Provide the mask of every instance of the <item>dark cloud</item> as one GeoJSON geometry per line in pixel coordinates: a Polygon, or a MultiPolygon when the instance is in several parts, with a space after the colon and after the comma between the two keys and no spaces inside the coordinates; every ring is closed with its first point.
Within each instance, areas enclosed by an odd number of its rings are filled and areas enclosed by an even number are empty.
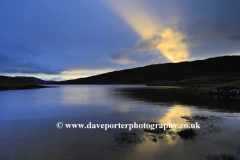
{"type": "Polygon", "coordinates": [[[184,38],[181,40],[181,43],[184,43],[190,46],[197,46],[201,45],[201,42],[197,40],[194,39],[184,38]]]}
{"type": "Polygon", "coordinates": [[[140,52],[151,51],[156,50],[158,45],[161,43],[162,37],[160,34],[157,34],[153,36],[148,38],[143,38],[138,41],[132,48],[128,49],[123,49],[118,51],[114,53],[110,56],[114,61],[113,61],[114,63],[125,64],[131,64],[136,63],[136,62],[129,60],[123,58],[132,54],[140,52]]]}
{"type": "Polygon", "coordinates": [[[101,60],[107,59],[107,57],[101,56],[94,56],[92,57],[87,59],[88,61],[101,60]]]}
{"type": "Polygon", "coordinates": [[[229,39],[232,41],[236,42],[240,42],[240,35],[232,35],[234,36],[230,36],[229,39]]]}
{"type": "Polygon", "coordinates": [[[38,45],[34,44],[29,40],[25,38],[15,38],[10,40],[0,36],[0,46],[1,52],[6,53],[6,51],[8,52],[20,54],[27,55],[27,54],[35,56],[41,54],[42,52],[38,45]]]}
{"type": "Polygon", "coordinates": [[[60,67],[58,68],[54,68],[50,66],[31,62],[20,62],[20,61],[16,59],[10,58],[7,56],[1,53],[0,54],[0,72],[3,73],[31,73],[36,74],[40,73],[47,74],[60,74],[63,70],[64,69],[60,67]]]}
{"type": "Polygon", "coordinates": [[[112,54],[111,57],[111,58],[116,59],[121,59],[131,54],[137,53],[136,52],[136,50],[134,49],[124,49],[117,51],[112,54]]]}
{"type": "Polygon", "coordinates": [[[160,34],[157,34],[149,38],[143,38],[137,42],[137,44],[133,47],[136,48],[137,52],[151,51],[156,49],[159,44],[161,43],[162,37],[160,34]]]}
{"type": "Polygon", "coordinates": [[[29,53],[35,55],[39,52],[37,52],[35,51],[31,49],[31,48],[21,44],[15,44],[17,45],[9,46],[11,45],[6,45],[6,48],[11,49],[19,53],[20,52],[24,54],[25,53],[29,53]]]}
{"type": "Polygon", "coordinates": [[[176,29],[185,34],[188,38],[183,39],[182,42],[187,43],[199,44],[208,43],[213,40],[221,42],[240,42],[239,40],[240,30],[239,31],[240,26],[240,22],[234,22],[236,21],[230,22],[224,21],[224,19],[222,20],[219,18],[197,18],[191,21],[183,21],[179,22],[176,29]]]}
{"type": "Polygon", "coordinates": [[[179,32],[183,33],[184,37],[180,42],[187,44],[191,58],[192,60],[195,57],[204,57],[204,58],[224,55],[228,55],[235,54],[239,53],[240,47],[240,18],[235,15],[230,14],[223,16],[216,16],[202,17],[194,18],[190,20],[183,20],[179,22],[176,26],[175,30],[179,32]]]}
{"type": "Polygon", "coordinates": [[[10,58],[5,55],[4,56],[1,52],[0,55],[0,66],[4,64],[8,64],[9,62],[9,64],[14,63],[16,63],[16,61],[10,58]]]}

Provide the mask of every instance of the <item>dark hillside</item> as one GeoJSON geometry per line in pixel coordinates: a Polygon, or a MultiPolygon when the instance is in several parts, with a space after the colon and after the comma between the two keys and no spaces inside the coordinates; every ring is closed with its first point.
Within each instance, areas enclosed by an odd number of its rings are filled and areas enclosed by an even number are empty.
{"type": "Polygon", "coordinates": [[[43,80],[42,80],[38,78],[32,77],[19,77],[21,76],[12,77],[4,76],[0,75],[0,83],[9,84],[7,83],[27,84],[43,84],[48,82],[43,80]]]}
{"type": "Polygon", "coordinates": [[[72,80],[57,82],[59,84],[146,84],[153,81],[176,81],[201,77],[207,76],[230,77],[240,77],[240,56],[225,56],[221,57],[210,58],[203,60],[198,60],[189,62],[171,63],[159,64],[124,70],[111,72],[94,76],[72,80]]]}

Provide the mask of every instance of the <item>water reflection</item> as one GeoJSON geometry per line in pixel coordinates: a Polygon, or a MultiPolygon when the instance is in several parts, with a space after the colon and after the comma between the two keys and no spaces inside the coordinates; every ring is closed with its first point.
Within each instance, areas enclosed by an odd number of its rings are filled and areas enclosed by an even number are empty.
{"type": "MultiPolygon", "coordinates": [[[[215,99],[210,100],[203,96],[198,96],[184,92],[158,89],[141,86],[122,86],[112,85],[110,86],[64,85],[57,88],[47,88],[36,90],[29,90],[7,91],[0,92],[0,130],[0,159],[104,159],[177,159],[204,159],[207,154],[212,153],[224,153],[232,155],[239,158],[240,141],[238,124],[240,120],[239,113],[230,113],[235,110],[229,109],[229,113],[220,112],[215,110],[220,103],[215,99]],[[222,122],[212,122],[204,121],[204,128],[198,131],[195,141],[187,141],[181,138],[179,134],[180,129],[175,130],[171,129],[161,134],[146,132],[142,129],[134,129],[130,131],[127,129],[110,129],[107,131],[100,129],[63,129],[59,130],[55,126],[57,122],[70,123],[79,123],[86,124],[90,122],[97,124],[133,124],[133,122],[140,124],[153,122],[156,123],[166,123],[189,124],[193,123],[191,117],[195,115],[204,116],[226,117],[222,122]],[[142,142],[136,143],[119,145],[116,139],[121,132],[134,132],[142,142]],[[219,132],[215,132],[217,128],[221,128],[219,132]]],[[[221,102],[230,108],[238,103],[231,103],[221,102]]]]}
{"type": "Polygon", "coordinates": [[[107,92],[108,92],[105,87],[99,86],[85,86],[77,87],[73,85],[72,86],[64,87],[60,87],[60,91],[61,99],[62,104],[65,104],[70,106],[75,105],[91,105],[96,104],[103,103],[108,99],[107,96],[107,92]]]}
{"type": "Polygon", "coordinates": [[[173,124],[183,124],[186,122],[180,117],[183,115],[190,116],[191,114],[191,109],[185,106],[181,105],[173,105],[172,107],[168,109],[168,112],[165,116],[160,119],[159,119],[158,123],[165,124],[169,124],[170,121],[173,124]]]}
{"type": "MultiPolygon", "coordinates": [[[[173,105],[172,107],[168,109],[168,112],[163,118],[159,119],[158,123],[163,124],[169,124],[169,123],[174,124],[181,125],[179,124],[184,124],[185,122],[181,117],[180,115],[185,115],[190,116],[191,114],[191,110],[185,106],[179,105],[173,105]]],[[[175,144],[176,142],[174,133],[176,132],[169,132],[169,134],[166,134],[167,140],[168,138],[168,143],[171,144],[175,144]]]]}
{"type": "MultiPolygon", "coordinates": [[[[151,127],[147,129],[143,129],[144,133],[139,133],[141,134],[143,138],[140,138],[138,134],[134,132],[121,132],[118,136],[116,140],[118,142],[121,144],[124,143],[132,144],[133,143],[143,142],[147,140],[149,140],[156,143],[159,140],[165,139],[169,142],[168,143],[173,145],[176,144],[176,140],[180,139],[186,141],[195,141],[197,136],[204,135],[208,133],[215,133],[220,132],[221,128],[215,126],[214,123],[223,121],[223,118],[214,116],[195,115],[193,116],[181,116],[180,118],[182,119],[182,123],[180,124],[176,124],[176,127],[172,125],[164,126],[169,123],[160,124],[162,123],[150,123],[145,125],[151,126],[151,127]],[[180,128],[178,127],[182,124],[185,126],[180,128]]],[[[179,117],[179,115],[176,116],[179,117]]]]}
{"type": "Polygon", "coordinates": [[[141,101],[150,103],[159,104],[159,105],[164,104],[163,106],[167,104],[170,105],[179,104],[187,106],[194,106],[196,107],[209,109],[216,110],[224,112],[239,112],[240,110],[240,105],[239,101],[220,101],[211,97],[207,95],[189,92],[186,91],[181,89],[166,89],[155,87],[149,88],[138,88],[134,89],[128,88],[122,88],[118,90],[122,92],[123,99],[124,98],[128,98],[141,101]]]}

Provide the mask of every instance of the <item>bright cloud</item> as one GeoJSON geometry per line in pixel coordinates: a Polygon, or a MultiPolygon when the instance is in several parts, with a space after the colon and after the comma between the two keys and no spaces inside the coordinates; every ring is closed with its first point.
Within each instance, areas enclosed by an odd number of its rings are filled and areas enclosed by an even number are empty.
{"type": "MultiPolygon", "coordinates": [[[[128,55],[139,52],[143,52],[147,51],[158,50],[168,59],[173,62],[186,61],[189,55],[186,43],[182,43],[181,40],[185,37],[181,33],[175,32],[170,28],[163,29],[162,26],[156,26],[153,21],[138,1],[134,0],[129,1],[125,0],[117,1],[108,0],[104,0],[109,6],[137,32],[143,38],[137,42],[135,46],[131,49],[124,50],[113,54],[111,58],[114,58],[113,62],[119,62],[115,60],[120,59],[128,55]]],[[[124,64],[129,64],[128,62],[124,64]]],[[[126,59],[123,61],[126,62],[126,59]]]]}
{"type": "Polygon", "coordinates": [[[116,59],[114,60],[115,59],[111,60],[111,62],[116,63],[121,65],[125,65],[134,64],[137,62],[131,60],[125,59],[116,59]]]}

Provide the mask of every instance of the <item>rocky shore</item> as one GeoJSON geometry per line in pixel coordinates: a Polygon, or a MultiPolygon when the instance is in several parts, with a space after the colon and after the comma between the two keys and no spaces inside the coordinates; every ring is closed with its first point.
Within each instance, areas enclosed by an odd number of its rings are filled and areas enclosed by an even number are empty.
{"type": "Polygon", "coordinates": [[[238,95],[240,94],[240,90],[239,88],[231,87],[226,87],[222,88],[215,88],[209,91],[208,92],[209,95],[238,95]]]}
{"type": "Polygon", "coordinates": [[[199,87],[187,86],[189,85],[185,86],[186,87],[188,91],[193,92],[194,92],[202,94],[206,94],[213,97],[214,99],[227,100],[240,100],[240,89],[236,87],[227,87],[215,88],[211,89],[206,92],[204,90],[204,92],[199,90],[199,87]]]}

